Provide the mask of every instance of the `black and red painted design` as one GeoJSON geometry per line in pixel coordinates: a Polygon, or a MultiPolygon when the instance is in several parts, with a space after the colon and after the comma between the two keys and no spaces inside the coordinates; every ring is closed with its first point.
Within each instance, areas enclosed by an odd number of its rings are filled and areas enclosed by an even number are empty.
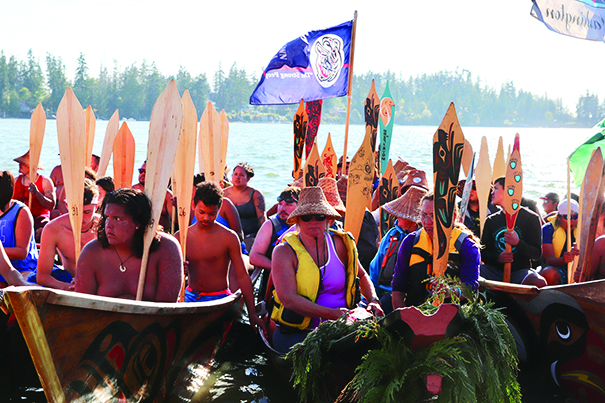
{"type": "Polygon", "coordinates": [[[308,117],[308,123],[306,135],[305,140],[305,155],[307,159],[311,152],[311,150],[317,134],[321,119],[322,104],[322,100],[317,100],[315,101],[310,101],[305,104],[305,110],[308,117]]]}
{"type": "Polygon", "coordinates": [[[294,129],[294,168],[292,174],[293,178],[297,180],[301,167],[302,156],[306,134],[307,133],[308,119],[307,115],[304,109],[301,104],[298,110],[294,117],[293,123],[294,129]]]}

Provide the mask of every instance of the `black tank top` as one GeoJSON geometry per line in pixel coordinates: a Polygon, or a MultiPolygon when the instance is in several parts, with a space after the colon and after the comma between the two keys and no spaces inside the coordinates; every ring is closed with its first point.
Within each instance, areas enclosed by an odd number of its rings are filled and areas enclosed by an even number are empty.
{"type": "Polygon", "coordinates": [[[241,205],[235,206],[238,212],[241,222],[244,237],[255,236],[258,231],[260,227],[260,220],[258,219],[253,199],[254,198],[255,190],[253,190],[250,200],[246,203],[241,205]]]}

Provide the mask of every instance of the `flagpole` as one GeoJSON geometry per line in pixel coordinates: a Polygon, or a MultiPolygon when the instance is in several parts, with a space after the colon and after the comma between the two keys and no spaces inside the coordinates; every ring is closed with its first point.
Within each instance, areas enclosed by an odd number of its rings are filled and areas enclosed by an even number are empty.
{"type": "Polygon", "coordinates": [[[355,11],[354,16],[352,28],[351,41],[350,55],[349,62],[348,80],[347,97],[347,108],[345,128],[345,132],[344,147],[342,163],[342,174],[348,174],[348,171],[346,170],[347,164],[347,154],[348,134],[350,117],[351,103],[351,98],[353,75],[353,69],[354,55],[356,32],[357,11],[355,11]]]}

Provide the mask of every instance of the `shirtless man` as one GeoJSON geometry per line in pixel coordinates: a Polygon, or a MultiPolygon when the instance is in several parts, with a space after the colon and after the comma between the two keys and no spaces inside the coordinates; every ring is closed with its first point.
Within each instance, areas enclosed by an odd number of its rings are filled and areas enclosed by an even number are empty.
{"type": "MultiPolygon", "coordinates": [[[[36,279],[29,277],[29,281],[34,281],[43,286],[66,290],[73,290],[76,271],[76,265],[74,239],[69,214],[64,214],[51,221],[43,230],[41,240],[36,279]],[[59,254],[64,270],[54,267],[55,252],[59,254]]],[[[81,234],[81,249],[96,237],[95,224],[99,219],[95,214],[98,201],[98,193],[97,186],[89,179],[84,180],[84,195],[81,234]]]]}
{"type": "MultiPolygon", "coordinates": [[[[167,189],[166,195],[162,209],[160,218],[159,223],[163,227],[165,232],[170,232],[171,228],[171,210],[173,205],[172,201],[173,197],[172,193],[167,189]]],[[[131,187],[144,193],[145,186],[146,172],[146,160],[138,170],[139,172],[138,183],[131,187]]]]}
{"type": "MultiPolygon", "coordinates": [[[[205,182],[197,186],[193,202],[195,209],[196,223],[189,227],[187,241],[188,283],[185,293],[185,302],[209,301],[218,299],[230,294],[228,279],[229,265],[230,261],[234,270],[247,307],[251,326],[255,324],[265,330],[264,324],[255,311],[253,291],[251,282],[242,258],[240,240],[235,232],[215,222],[222,203],[223,191],[215,184],[211,182],[205,182]]],[[[180,239],[178,231],[175,238],[180,239]]]]}
{"type": "MultiPolygon", "coordinates": [[[[103,214],[97,228],[97,239],[90,242],[84,247],[78,260],[75,283],[75,291],[110,297],[132,299],[136,297],[143,250],[143,241],[145,230],[151,223],[151,201],[142,193],[133,189],[119,189],[106,195],[102,206],[103,214]]],[[[176,302],[184,279],[181,249],[175,238],[165,233],[157,232],[150,249],[142,300],[161,302],[176,302]]]]}

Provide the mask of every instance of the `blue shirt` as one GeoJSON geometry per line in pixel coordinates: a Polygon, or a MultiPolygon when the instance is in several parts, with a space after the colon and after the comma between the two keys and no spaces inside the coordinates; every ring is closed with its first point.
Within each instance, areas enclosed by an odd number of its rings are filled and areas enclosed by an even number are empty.
{"type": "Polygon", "coordinates": [[[392,287],[378,284],[380,274],[381,266],[390,244],[390,239],[395,236],[400,239],[408,234],[408,231],[402,229],[398,224],[398,220],[396,220],[394,226],[385,235],[382,239],[377,252],[373,260],[370,262],[369,271],[370,278],[375,287],[392,293],[392,287]]]}

